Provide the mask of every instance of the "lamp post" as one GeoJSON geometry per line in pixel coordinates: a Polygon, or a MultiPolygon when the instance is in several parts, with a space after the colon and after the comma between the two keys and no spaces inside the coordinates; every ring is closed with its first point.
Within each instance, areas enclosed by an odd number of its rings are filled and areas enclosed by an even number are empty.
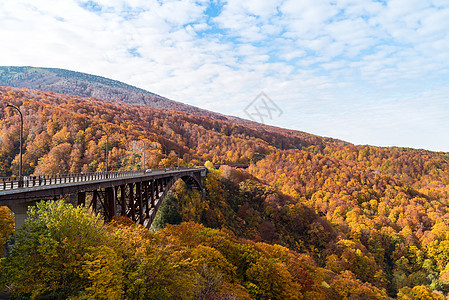
{"type": "Polygon", "coordinates": [[[166,171],[167,165],[166,167],[167,157],[167,153],[165,140],[163,140],[163,144],[164,160],[164,168],[166,171]]]}
{"type": "Polygon", "coordinates": [[[20,110],[17,106],[10,104],[8,104],[7,107],[11,107],[17,110],[19,114],[21,119],[20,138],[20,145],[19,164],[19,187],[21,187],[23,186],[22,169],[22,149],[23,123],[23,116],[20,110]]]}
{"type": "Polygon", "coordinates": [[[99,129],[104,132],[106,135],[106,144],[105,151],[106,167],[106,172],[108,172],[108,133],[102,128],[99,129]]]}
{"type": "Polygon", "coordinates": [[[143,142],[143,170],[146,170],[146,166],[145,155],[146,147],[145,147],[146,145],[144,139],[143,142]]]}

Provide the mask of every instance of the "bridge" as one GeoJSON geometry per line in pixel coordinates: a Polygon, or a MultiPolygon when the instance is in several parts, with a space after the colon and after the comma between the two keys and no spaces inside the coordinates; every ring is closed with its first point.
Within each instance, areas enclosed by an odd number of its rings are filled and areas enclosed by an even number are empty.
{"type": "Polygon", "coordinates": [[[192,168],[173,168],[146,170],[87,173],[29,176],[23,177],[21,181],[16,177],[0,178],[0,206],[7,206],[15,213],[16,230],[21,227],[27,216],[28,206],[34,205],[37,201],[44,200],[57,199],[65,195],[75,195],[76,204],[86,206],[96,213],[101,212],[105,220],[109,221],[115,216],[125,216],[137,223],[149,228],[153,221],[160,205],[174,183],[181,178],[189,188],[195,188],[203,191],[200,178],[206,176],[206,167],[194,167],[192,168]]]}
{"type": "MultiPolygon", "coordinates": [[[[249,166],[249,164],[227,164],[225,165],[233,168],[242,169],[247,169],[249,166]]],[[[215,163],[214,168],[220,168],[221,164],[216,164],[215,163]]]]}

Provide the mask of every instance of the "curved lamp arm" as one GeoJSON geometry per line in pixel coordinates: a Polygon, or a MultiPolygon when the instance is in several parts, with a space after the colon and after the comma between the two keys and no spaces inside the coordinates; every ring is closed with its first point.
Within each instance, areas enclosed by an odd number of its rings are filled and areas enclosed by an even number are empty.
{"type": "Polygon", "coordinates": [[[23,145],[22,147],[23,133],[23,116],[20,110],[17,106],[11,104],[7,104],[7,107],[10,107],[18,111],[19,114],[21,119],[20,138],[20,145],[19,164],[19,186],[23,186],[22,167],[22,152],[23,145]]]}

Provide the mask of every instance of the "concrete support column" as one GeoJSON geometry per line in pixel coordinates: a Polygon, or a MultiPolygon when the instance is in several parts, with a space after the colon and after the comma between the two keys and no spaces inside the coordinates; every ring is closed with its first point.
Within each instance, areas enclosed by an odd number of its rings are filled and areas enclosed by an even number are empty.
{"type": "Polygon", "coordinates": [[[21,228],[25,221],[28,216],[27,213],[29,205],[30,206],[34,206],[36,202],[27,202],[25,203],[20,203],[9,205],[8,206],[13,213],[14,213],[15,223],[15,230],[16,232],[21,228]]]}

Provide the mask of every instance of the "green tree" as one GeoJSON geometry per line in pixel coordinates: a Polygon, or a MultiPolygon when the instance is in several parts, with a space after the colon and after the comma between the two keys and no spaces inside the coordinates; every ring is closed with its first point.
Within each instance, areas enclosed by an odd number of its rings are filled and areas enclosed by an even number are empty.
{"type": "Polygon", "coordinates": [[[177,199],[170,194],[165,198],[160,207],[152,224],[153,228],[157,229],[165,227],[166,224],[178,224],[182,222],[182,218],[177,209],[176,204],[177,199]]]}
{"type": "Polygon", "coordinates": [[[99,216],[90,216],[83,207],[74,208],[69,204],[59,201],[37,202],[36,207],[30,207],[28,211],[29,216],[22,227],[14,236],[15,242],[10,252],[2,262],[2,268],[5,274],[5,280],[13,289],[13,294],[26,294],[32,297],[66,298],[78,294],[83,291],[85,287],[91,285],[90,276],[85,276],[86,268],[85,260],[92,261],[92,257],[99,254],[95,247],[105,243],[107,235],[99,216]]]}

